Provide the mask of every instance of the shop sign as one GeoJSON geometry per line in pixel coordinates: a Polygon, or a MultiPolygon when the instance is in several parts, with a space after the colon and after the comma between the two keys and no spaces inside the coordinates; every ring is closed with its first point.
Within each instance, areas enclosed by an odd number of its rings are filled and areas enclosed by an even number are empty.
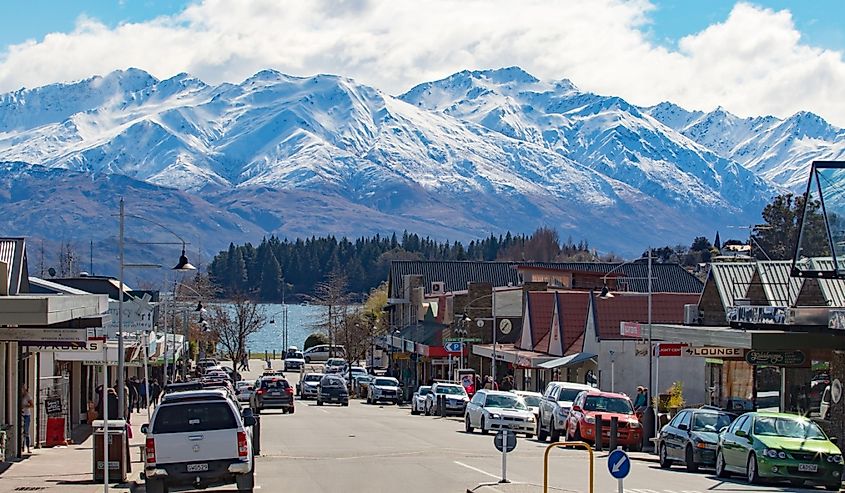
{"type": "Polygon", "coordinates": [[[29,346],[38,345],[43,345],[48,346],[57,345],[85,346],[88,338],[88,331],[84,328],[29,328],[7,327],[0,327],[0,341],[20,342],[23,345],[29,346]]]}
{"type": "Polygon", "coordinates": [[[831,309],[829,313],[829,321],[828,326],[830,329],[841,330],[845,330],[845,310],[837,309],[831,309]]]}
{"type": "Polygon", "coordinates": [[[684,356],[713,358],[732,359],[742,359],[745,354],[745,350],[742,348],[716,347],[686,347],[683,352],[684,356]]]}
{"type": "Polygon", "coordinates": [[[642,328],[640,324],[636,322],[628,322],[620,321],[620,335],[626,337],[638,338],[642,338],[642,328]]]}
{"type": "Polygon", "coordinates": [[[476,343],[480,343],[482,339],[478,338],[458,338],[452,337],[454,338],[444,338],[443,341],[444,343],[451,342],[459,342],[476,343]]]}
{"type": "Polygon", "coordinates": [[[787,307],[769,306],[758,306],[742,305],[729,307],[726,316],[728,323],[766,324],[781,325],[786,323],[787,317],[787,307]]]}
{"type": "Polygon", "coordinates": [[[779,366],[783,367],[794,366],[801,366],[805,363],[806,358],[803,352],[798,350],[790,351],[758,351],[752,350],[747,353],[745,357],[746,362],[752,365],[763,366],[779,366]]]}
{"type": "Polygon", "coordinates": [[[393,359],[396,360],[409,360],[410,358],[410,353],[406,352],[397,352],[393,353],[393,359]]]}
{"type": "Polygon", "coordinates": [[[53,397],[45,399],[44,403],[47,415],[50,416],[57,416],[62,414],[62,402],[61,398],[56,397],[53,397]]]}
{"type": "Polygon", "coordinates": [[[683,348],[686,347],[686,344],[680,343],[658,343],[657,346],[658,357],[677,357],[681,356],[683,348]]]}

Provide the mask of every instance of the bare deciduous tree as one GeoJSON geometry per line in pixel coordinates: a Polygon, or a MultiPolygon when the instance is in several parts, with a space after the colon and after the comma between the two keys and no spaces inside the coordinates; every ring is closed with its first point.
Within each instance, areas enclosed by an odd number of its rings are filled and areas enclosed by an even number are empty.
{"type": "Polygon", "coordinates": [[[241,367],[244,357],[248,358],[247,349],[247,340],[249,336],[258,332],[264,325],[267,319],[266,315],[262,306],[253,302],[243,295],[235,295],[231,301],[231,305],[227,307],[222,305],[214,305],[206,315],[209,326],[209,330],[218,341],[227,358],[231,359],[235,368],[241,367]]]}

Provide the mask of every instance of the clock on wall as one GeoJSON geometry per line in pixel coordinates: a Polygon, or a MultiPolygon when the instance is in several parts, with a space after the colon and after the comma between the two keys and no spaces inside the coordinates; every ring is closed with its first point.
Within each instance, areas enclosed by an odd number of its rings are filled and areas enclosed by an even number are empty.
{"type": "Polygon", "coordinates": [[[499,322],[499,327],[502,333],[506,335],[509,334],[512,330],[512,322],[508,319],[504,319],[499,322]]]}

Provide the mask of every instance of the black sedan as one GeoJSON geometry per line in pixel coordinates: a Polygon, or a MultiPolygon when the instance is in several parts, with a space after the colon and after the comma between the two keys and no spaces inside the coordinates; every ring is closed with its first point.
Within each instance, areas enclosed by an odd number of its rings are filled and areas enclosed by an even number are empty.
{"type": "Polygon", "coordinates": [[[657,444],[661,467],[668,468],[675,463],[683,463],[689,472],[696,472],[700,466],[713,467],[715,463],[719,432],[723,428],[729,426],[735,416],[718,410],[702,408],[703,409],[686,409],[681,411],[665,426],[659,431],[657,444]]]}

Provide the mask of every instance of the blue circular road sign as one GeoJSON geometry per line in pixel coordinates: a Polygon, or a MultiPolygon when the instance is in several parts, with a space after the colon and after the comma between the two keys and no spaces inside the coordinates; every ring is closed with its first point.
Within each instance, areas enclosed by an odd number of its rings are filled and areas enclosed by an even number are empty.
{"type": "Polygon", "coordinates": [[[629,457],[623,450],[619,449],[612,451],[608,457],[608,469],[611,475],[612,476],[617,479],[622,479],[628,476],[631,466],[629,457]]]}

